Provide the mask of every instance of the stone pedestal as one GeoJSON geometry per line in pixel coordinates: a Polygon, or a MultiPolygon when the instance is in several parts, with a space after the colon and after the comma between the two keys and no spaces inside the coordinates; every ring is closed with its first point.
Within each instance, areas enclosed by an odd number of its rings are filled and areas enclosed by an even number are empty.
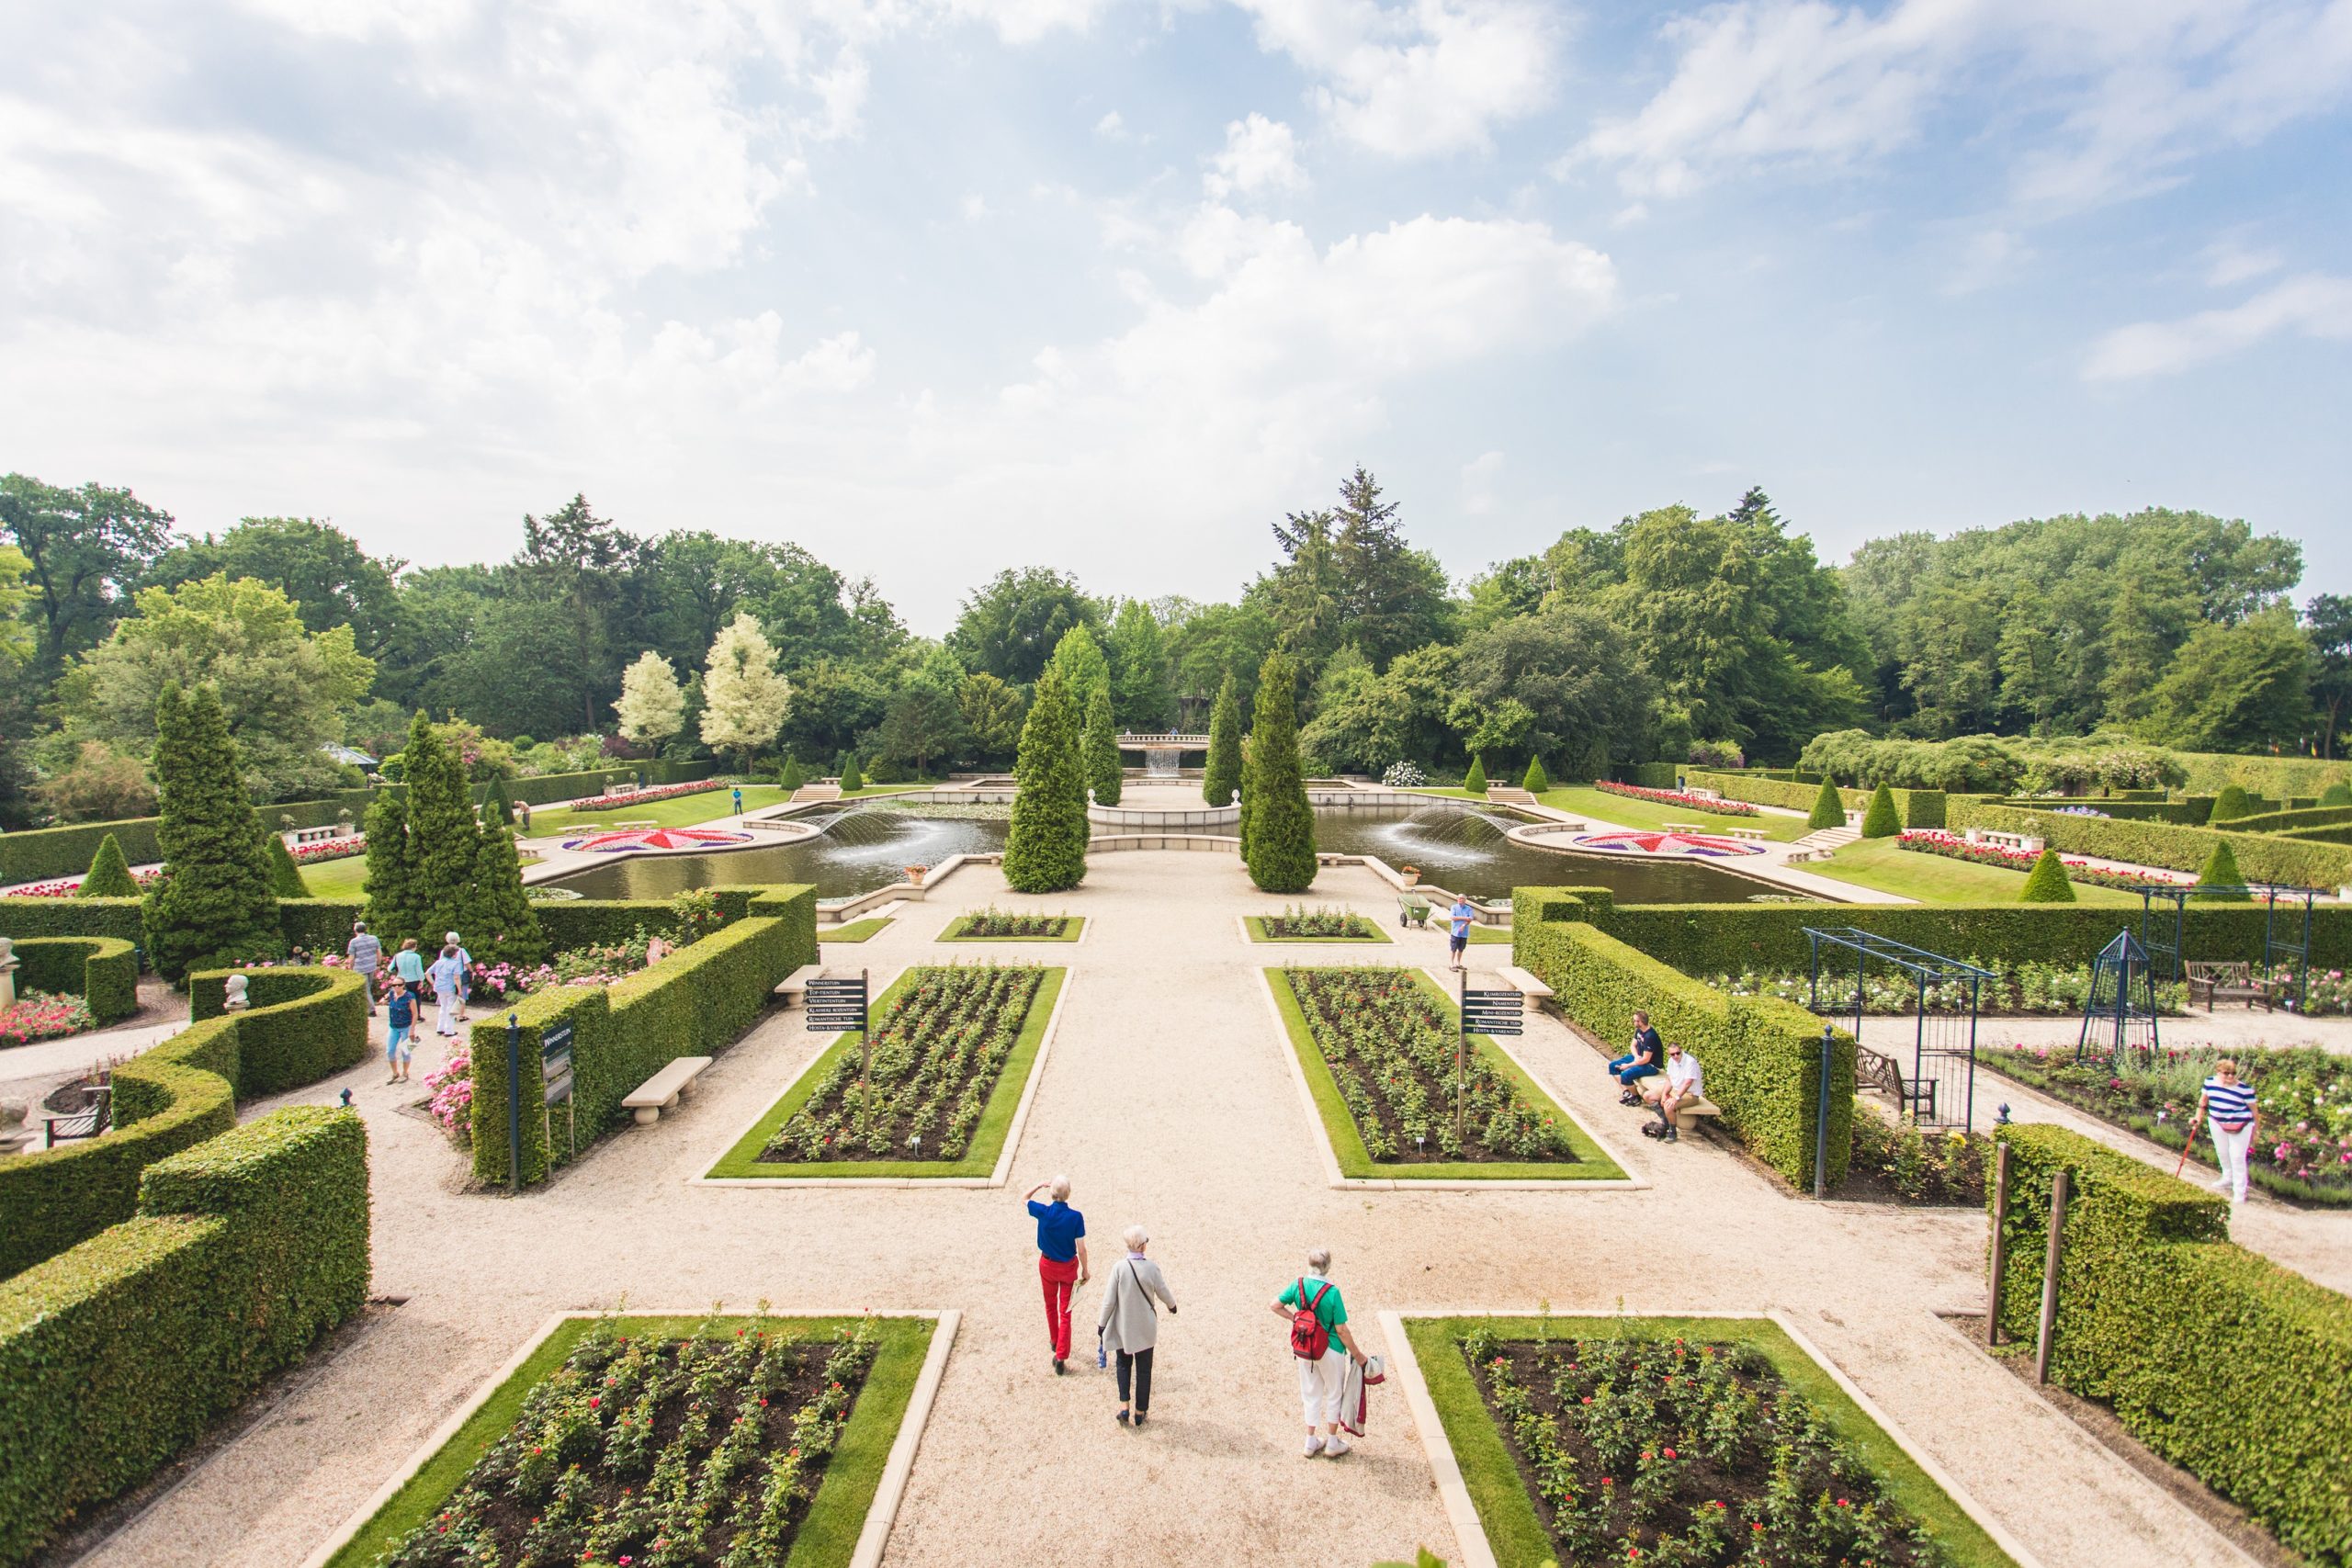
{"type": "Polygon", "coordinates": [[[15,972],[21,961],[14,956],[12,939],[0,938],[0,1010],[14,1005],[16,998],[15,972]]]}

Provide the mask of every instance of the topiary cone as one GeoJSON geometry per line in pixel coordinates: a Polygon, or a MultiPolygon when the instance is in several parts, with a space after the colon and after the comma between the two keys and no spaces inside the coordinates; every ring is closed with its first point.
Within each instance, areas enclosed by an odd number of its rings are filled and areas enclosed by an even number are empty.
{"type": "Polygon", "coordinates": [[[2208,825],[2216,825],[2252,815],[2254,808],[2246,790],[2233,783],[2225,785],[2217,795],[2208,818],[2208,825]]]}
{"type": "Polygon", "coordinates": [[[1466,793],[1483,795],[1488,790],[1488,781],[1481,757],[1474,756],[1463,786],[1466,793]]]}
{"type": "Polygon", "coordinates": [[[298,863],[294,861],[282,838],[273,832],[266,835],[266,852],[267,856],[273,890],[280,898],[308,898],[314,896],[304,880],[298,863]]]}
{"type": "Polygon", "coordinates": [[[2056,851],[2046,848],[2034,863],[2018,899],[2024,903],[2072,903],[2077,900],[2061,858],[2056,851]]]}
{"type": "MultiPolygon", "coordinates": [[[[2197,885],[2199,888],[2232,888],[2243,886],[2245,880],[2227,839],[2219,839],[2199,875],[2197,885]]],[[[2196,896],[2202,901],[2246,903],[2253,900],[2245,894],[2219,894],[2200,892],[2196,896]]]]}
{"type": "Polygon", "coordinates": [[[846,759],[841,777],[840,790],[844,795],[861,792],[865,785],[860,769],[859,758],[852,752],[846,759]]]}
{"type": "Polygon", "coordinates": [[[109,833],[105,836],[75,895],[79,897],[138,897],[139,889],[116,835],[109,833]]]}
{"type": "Polygon", "coordinates": [[[1875,839],[1897,836],[1901,830],[1901,822],[1890,786],[1883,783],[1874,790],[1860,829],[1863,839],[1875,839]]]}
{"type": "Polygon", "coordinates": [[[1521,786],[1529,793],[1539,795],[1548,791],[1551,785],[1539,757],[1531,758],[1521,786]]]}
{"type": "Polygon", "coordinates": [[[1808,817],[1808,827],[1814,829],[1831,829],[1845,826],[1846,817],[1842,796],[1834,782],[1825,779],[1808,817]]]}

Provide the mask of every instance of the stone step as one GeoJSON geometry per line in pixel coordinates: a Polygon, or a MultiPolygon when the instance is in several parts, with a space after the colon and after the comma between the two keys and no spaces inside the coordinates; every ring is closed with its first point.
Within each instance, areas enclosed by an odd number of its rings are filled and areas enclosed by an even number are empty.
{"type": "Polygon", "coordinates": [[[838,800],[842,795],[839,784],[808,784],[801,786],[793,796],[793,803],[838,800]]]}

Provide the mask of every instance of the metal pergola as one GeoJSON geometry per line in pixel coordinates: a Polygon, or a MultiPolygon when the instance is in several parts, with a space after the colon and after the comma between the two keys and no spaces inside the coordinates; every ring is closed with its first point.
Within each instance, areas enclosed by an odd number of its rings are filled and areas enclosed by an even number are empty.
{"type": "Polygon", "coordinates": [[[1861,1048],[1862,1057],[1875,1058],[1883,1070],[1872,1077],[1923,1125],[1972,1126],[1976,1025],[1984,983],[1999,976],[1974,964],[1852,927],[1832,929],[1803,928],[1811,944],[1812,965],[1809,1007],[1817,1016],[1829,1017],[1847,1010],[1847,1003],[1824,998],[1825,948],[1833,961],[1848,952],[1853,954],[1852,1032],[1860,1042],[1866,1002],[1868,964],[1875,959],[1909,976],[1913,987],[1914,1051],[1911,1074],[1905,1076],[1892,1055],[1861,1048]],[[1957,1008],[1930,1010],[1929,1001],[1955,1000],[1965,991],[1964,1021],[1957,1008]]]}
{"type": "Polygon", "coordinates": [[[2261,964],[2265,974],[2283,964],[2295,969],[2295,995],[2300,1006],[2307,982],[2313,900],[2326,896],[2321,890],[2287,885],[2260,883],[2224,886],[2184,886],[2140,888],[2143,905],[2140,942],[2153,969],[2176,982],[2185,977],[2185,919],[2187,903],[2192,898],[2222,899],[2251,898],[2261,902],[2265,908],[2261,964]],[[2290,906],[2287,929],[2282,931],[2278,915],[2281,900],[2290,906]],[[2159,900],[2170,900],[2169,921],[2155,907],[2159,900]],[[2300,922],[2293,920],[2292,906],[2299,899],[2301,906],[2300,922]]]}

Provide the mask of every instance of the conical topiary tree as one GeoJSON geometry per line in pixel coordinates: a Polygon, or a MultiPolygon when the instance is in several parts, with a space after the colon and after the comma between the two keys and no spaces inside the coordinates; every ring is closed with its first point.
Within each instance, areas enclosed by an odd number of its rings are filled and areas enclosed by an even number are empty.
{"type": "Polygon", "coordinates": [[[2318,806],[2324,807],[2352,807],[2352,783],[2338,780],[2329,784],[2317,799],[2318,806]]]}
{"type": "Polygon", "coordinates": [[[79,897],[127,897],[139,896],[139,888],[116,835],[109,833],[105,836],[75,895],[79,897]]]}
{"type": "Polygon", "coordinates": [[[1861,826],[1861,836],[1867,840],[1898,836],[1903,826],[1890,786],[1882,782],[1873,792],[1861,826]]]}
{"type": "Polygon", "coordinates": [[[536,964],[547,957],[547,944],[531,901],[525,891],[512,830],[492,824],[481,833],[474,879],[478,915],[469,916],[480,936],[463,926],[457,928],[468,935],[468,950],[479,959],[492,958],[516,964],[536,964]]]}
{"type": "Polygon", "coordinates": [[[1846,815],[1842,795],[1833,781],[1825,778],[1807,818],[1809,828],[1816,830],[1845,826],[1846,815]]]}
{"type": "Polygon", "coordinates": [[[413,928],[398,932],[378,931],[380,939],[415,935],[422,949],[436,947],[447,931],[458,931],[476,958],[485,957],[485,950],[473,945],[481,931],[472,886],[481,834],[459,760],[420,712],[413,723],[407,745],[407,820],[413,928]]]}
{"type": "Polygon", "coordinates": [[[1304,893],[1313,883],[1317,865],[1312,809],[1307,801],[1298,749],[1294,667],[1286,656],[1271,652],[1261,668],[1254,712],[1244,795],[1249,807],[1243,830],[1243,853],[1253,883],[1262,891],[1282,894],[1304,893]]]}
{"type": "Polygon", "coordinates": [[[858,793],[865,787],[857,755],[854,752],[847,755],[841,775],[840,788],[843,795],[858,793]]]}
{"type": "Polygon", "coordinates": [[[805,772],[794,755],[787,753],[778,776],[778,787],[788,795],[802,787],[807,782],[805,772]]]}
{"type": "Polygon", "coordinates": [[[1539,796],[1550,789],[1550,782],[1539,757],[1531,757],[1521,786],[1529,793],[1539,796]]]}
{"type": "Polygon", "coordinates": [[[406,936],[418,936],[422,947],[408,830],[406,804],[401,794],[388,788],[379,792],[365,817],[367,871],[367,919],[373,932],[393,952],[406,936]]]}
{"type": "Polygon", "coordinates": [[[1123,787],[1123,771],[1107,686],[1096,688],[1089,696],[1082,736],[1088,782],[1097,804],[1113,807],[1120,803],[1123,787]]]}
{"type": "Polygon", "coordinates": [[[2076,897],[2061,858],[2055,850],[2045,849],[2036,861],[2019,895],[2022,903],[2075,903],[2076,897]]]}
{"type": "Polygon", "coordinates": [[[167,682],[159,696],[153,772],[160,801],[157,837],[166,875],[148,896],[143,912],[148,959],[166,977],[178,982],[192,969],[238,964],[281,953],[283,946],[261,824],[242,793],[240,759],[217,694],[208,683],[184,693],[175,682],[167,682]]]}
{"type": "Polygon", "coordinates": [[[481,812],[481,820],[486,824],[493,821],[501,825],[511,827],[514,820],[513,804],[503,775],[492,777],[487,791],[481,812]]]}
{"type": "MultiPolygon", "coordinates": [[[[2217,839],[2214,846],[2199,874],[2197,884],[2198,888],[2235,888],[2244,886],[2245,881],[2229,841],[2225,839],[2217,839]]],[[[2195,896],[2201,900],[2211,902],[2251,902],[2251,897],[2242,893],[2200,893],[2195,896]]]]}
{"type": "Polygon", "coordinates": [[[1084,877],[1088,825],[1078,718],[1066,677],[1050,666],[1037,682],[1035,696],[1020,735],[1015,772],[1017,786],[1001,869],[1014,890],[1032,893],[1061,891],[1077,886],[1084,877]]]}
{"type": "Polygon", "coordinates": [[[1483,757],[1474,755],[1467,773],[1464,778],[1463,787],[1467,794],[1483,795],[1488,790],[1488,779],[1483,765],[1483,757]]]}
{"type": "Polygon", "coordinates": [[[2224,785],[2215,798],[2208,818],[2209,824],[2219,824],[2253,815],[2254,807],[2246,791],[2240,785],[2233,783],[2224,785]]]}
{"type": "Polygon", "coordinates": [[[265,844],[273,890],[279,898],[307,898],[315,897],[279,834],[265,831],[265,844]]]}
{"type": "Polygon", "coordinates": [[[1237,682],[1229,671],[1224,677],[1212,707],[1208,748],[1204,773],[1203,794],[1205,803],[1216,807],[1231,805],[1241,782],[1240,724],[1237,682]]]}

